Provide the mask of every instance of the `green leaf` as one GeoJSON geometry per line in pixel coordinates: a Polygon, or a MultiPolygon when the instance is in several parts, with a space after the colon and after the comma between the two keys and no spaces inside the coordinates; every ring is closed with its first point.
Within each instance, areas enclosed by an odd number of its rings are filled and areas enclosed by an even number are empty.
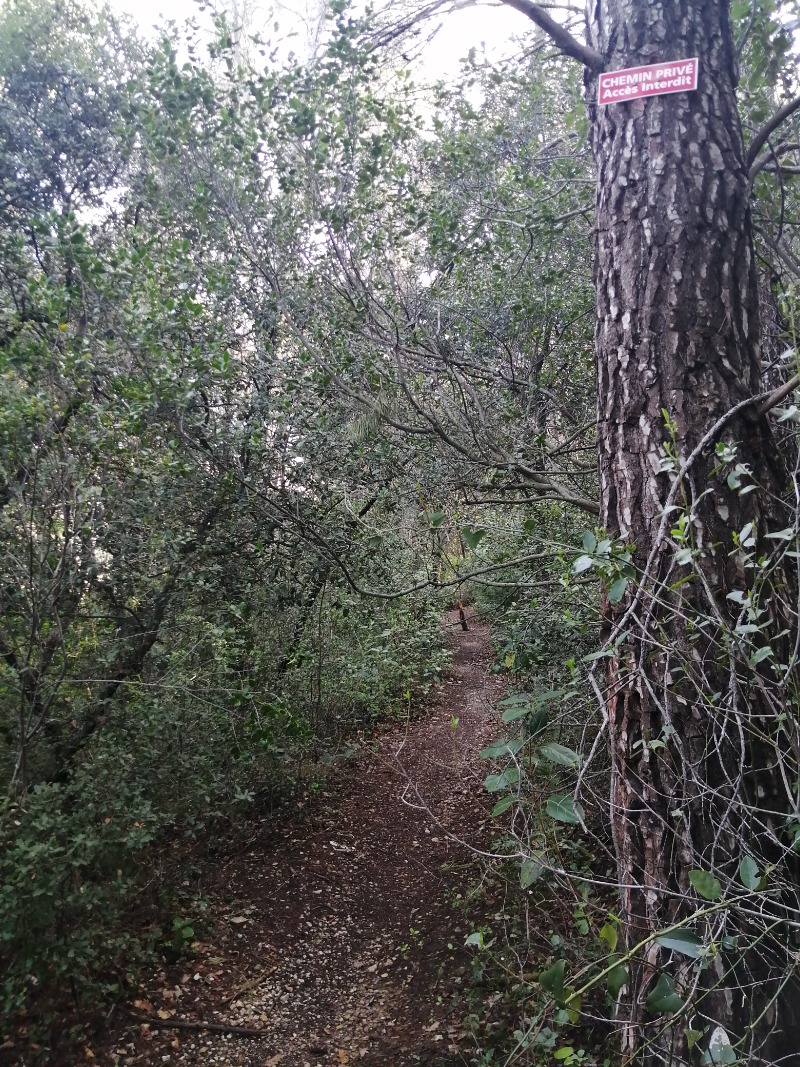
{"type": "Polygon", "coordinates": [[[752,655],[749,657],[748,664],[750,667],[754,667],[768,658],[773,656],[774,653],[771,647],[767,645],[760,648],[752,655]]]}
{"type": "Polygon", "coordinates": [[[590,553],[594,552],[597,546],[597,539],[594,533],[588,530],[584,532],[582,539],[582,544],[585,552],[590,553]]]}
{"type": "Polygon", "coordinates": [[[752,547],[755,543],[755,539],[753,536],[753,524],[749,521],[742,529],[739,533],[738,536],[739,543],[744,547],[752,547]]]}
{"type": "Polygon", "coordinates": [[[627,983],[629,976],[628,967],[620,963],[615,966],[608,974],[606,980],[608,991],[613,998],[617,996],[622,988],[627,983]]]}
{"type": "Polygon", "coordinates": [[[511,786],[518,784],[519,778],[519,772],[517,768],[513,766],[508,768],[500,774],[493,774],[486,777],[484,784],[486,790],[491,793],[501,791],[511,786]]]}
{"type": "Polygon", "coordinates": [[[433,512],[429,514],[430,526],[434,529],[438,529],[442,524],[445,518],[445,512],[433,512]]]}
{"type": "Polygon", "coordinates": [[[499,701],[499,707],[505,707],[522,705],[529,707],[531,703],[531,698],[530,694],[524,693],[516,693],[505,697],[499,701]]]}
{"type": "Polygon", "coordinates": [[[558,1061],[561,1061],[569,1059],[574,1056],[575,1050],[573,1046],[564,1046],[553,1052],[553,1058],[558,1061]]]}
{"type": "Polygon", "coordinates": [[[687,1042],[687,1046],[690,1051],[693,1049],[699,1039],[702,1038],[704,1031],[695,1030],[690,1028],[685,1031],[687,1042]]]}
{"type": "Polygon", "coordinates": [[[549,816],[555,820],[570,824],[582,824],[585,814],[581,805],[575,803],[572,794],[554,795],[547,798],[546,811],[549,816]]]}
{"type": "Polygon", "coordinates": [[[666,1012],[675,1013],[683,1007],[683,1001],[676,991],[672,977],[666,973],[662,973],[656,984],[647,997],[645,1004],[647,1011],[655,1015],[662,1014],[666,1012]]]}
{"type": "Polygon", "coordinates": [[[628,584],[628,578],[622,577],[615,580],[608,591],[608,599],[610,603],[615,604],[620,602],[624,594],[628,584]]]}
{"type": "Polygon", "coordinates": [[[546,710],[541,709],[532,714],[526,726],[526,731],[529,737],[532,737],[543,730],[547,725],[549,721],[549,716],[546,710]]]}
{"type": "Polygon", "coordinates": [[[493,774],[486,777],[484,784],[485,789],[490,793],[500,791],[506,788],[507,782],[502,774],[493,774]]]}
{"type": "Polygon", "coordinates": [[[599,932],[598,937],[608,945],[610,952],[614,952],[616,948],[618,939],[618,933],[616,925],[609,923],[605,923],[599,932]]]}
{"type": "Polygon", "coordinates": [[[579,995],[573,988],[566,988],[564,992],[565,1004],[567,1009],[569,1022],[573,1024],[577,1023],[580,1017],[580,1011],[582,1004],[582,995],[579,995]]]}
{"type": "Polygon", "coordinates": [[[722,890],[719,881],[709,872],[694,869],[690,871],[688,876],[691,884],[700,896],[709,901],[716,901],[722,896],[722,890]]]}
{"type": "Polygon", "coordinates": [[[524,890],[539,880],[543,871],[545,870],[545,865],[541,857],[535,855],[524,860],[520,870],[520,885],[524,890]]]}
{"type": "Polygon", "coordinates": [[[493,806],[491,814],[494,818],[502,814],[510,808],[518,800],[517,796],[512,794],[502,798],[493,806]]]}
{"type": "Polygon", "coordinates": [[[740,881],[749,890],[754,891],[759,888],[760,876],[757,864],[750,856],[744,856],[740,863],[738,872],[740,881]]]}
{"type": "Polygon", "coordinates": [[[463,528],[461,532],[464,540],[468,547],[475,553],[480,543],[485,536],[487,531],[479,528],[463,528]]]}
{"type": "Polygon", "coordinates": [[[593,558],[587,555],[581,555],[573,562],[572,571],[573,575],[578,575],[586,571],[592,567],[594,563],[593,558]]]}
{"type": "Polygon", "coordinates": [[[609,648],[592,653],[582,657],[580,662],[589,663],[594,662],[604,658],[610,658],[615,654],[615,650],[609,648]]]}
{"type": "Polygon", "coordinates": [[[699,958],[704,952],[704,942],[697,936],[689,931],[677,929],[656,937],[656,941],[660,946],[669,950],[679,952],[692,958],[699,958]]]}
{"type": "Polygon", "coordinates": [[[790,527],[782,530],[766,534],[766,539],[774,539],[788,541],[793,539],[795,535],[795,532],[794,528],[790,527]]]}
{"type": "Polygon", "coordinates": [[[577,695],[574,691],[561,689],[555,690],[546,690],[536,695],[535,701],[538,706],[554,701],[559,701],[568,696],[573,696],[577,695]]]}
{"type": "Polygon", "coordinates": [[[738,1058],[727,1033],[722,1026],[717,1025],[711,1034],[707,1051],[703,1053],[700,1061],[702,1065],[735,1064],[738,1058]]]}
{"type": "Polygon", "coordinates": [[[701,1067],[708,1067],[708,1065],[726,1064],[731,1065],[739,1062],[736,1051],[729,1045],[719,1049],[714,1055],[709,1051],[704,1052],[700,1060],[701,1067]]]}
{"type": "Polygon", "coordinates": [[[501,713],[501,719],[503,723],[509,723],[523,718],[529,714],[531,709],[530,705],[525,705],[523,706],[516,706],[508,708],[501,713]]]}
{"type": "Polygon", "coordinates": [[[511,739],[502,738],[495,742],[491,745],[483,749],[480,753],[480,757],[484,759],[497,759],[510,754],[516,754],[522,746],[522,742],[519,738],[511,739]]]}
{"type": "Polygon", "coordinates": [[[577,768],[581,762],[581,756],[570,748],[554,742],[543,745],[539,750],[540,754],[546,759],[551,762],[569,768],[577,768]]]}
{"type": "Polygon", "coordinates": [[[564,1000],[564,980],[565,962],[563,959],[557,961],[548,969],[540,973],[539,978],[539,984],[558,1004],[563,1004],[564,1000]]]}

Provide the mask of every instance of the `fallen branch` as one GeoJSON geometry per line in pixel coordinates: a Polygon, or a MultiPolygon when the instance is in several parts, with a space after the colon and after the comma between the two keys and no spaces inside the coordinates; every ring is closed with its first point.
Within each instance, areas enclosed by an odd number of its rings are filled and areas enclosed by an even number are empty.
{"type": "Polygon", "coordinates": [[[267,1038],[269,1034],[265,1030],[248,1027],[230,1023],[214,1023],[198,1021],[175,1019],[165,1019],[130,1012],[131,1017],[138,1022],[164,1029],[178,1029],[204,1031],[258,1038],[267,1038]]]}

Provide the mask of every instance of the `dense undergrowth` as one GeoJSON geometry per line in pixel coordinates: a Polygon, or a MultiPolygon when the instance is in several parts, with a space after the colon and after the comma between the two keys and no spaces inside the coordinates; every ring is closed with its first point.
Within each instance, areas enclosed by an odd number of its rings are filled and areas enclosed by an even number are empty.
{"type": "Polygon", "coordinates": [[[608,1065],[614,1062],[609,1019],[614,1000],[602,986],[577,1002],[568,1000],[570,991],[559,987],[560,975],[602,968],[614,936],[614,893],[602,887],[615,878],[610,837],[597,812],[581,812],[578,819],[569,803],[591,719],[586,669],[596,645],[597,605],[574,574],[575,547],[588,531],[564,523],[557,510],[538,507],[515,524],[498,527],[487,520],[486,554],[496,559],[512,553],[534,530],[561,548],[551,559],[528,566],[500,586],[476,586],[471,594],[482,617],[491,622],[495,661],[493,669],[508,679],[508,690],[497,711],[498,740],[484,751],[487,790],[495,801],[492,849],[499,858],[483,869],[463,907],[480,921],[466,940],[472,954],[468,1025],[479,1051],[471,1061],[480,1067],[503,1064],[565,1064],[608,1065]],[[587,847],[581,824],[584,820],[593,826],[594,848],[587,847]],[[596,848],[605,837],[606,851],[596,848]]]}
{"type": "MultiPolygon", "coordinates": [[[[7,967],[3,982],[3,1024],[36,1041],[63,1015],[76,1017],[76,1034],[101,1006],[129,989],[141,964],[181,953],[195,936],[196,905],[181,888],[194,864],[201,863],[213,841],[271,812],[276,820],[294,812],[300,799],[351,740],[407,708],[412,698],[424,693],[446,663],[436,597],[379,609],[333,588],[319,598],[312,622],[294,649],[283,673],[266,691],[255,686],[270,680],[258,658],[271,650],[257,644],[258,626],[246,648],[241,626],[209,627],[202,646],[181,657],[182,671],[167,669],[183,650],[166,648],[150,667],[163,681],[131,688],[123,713],[106,724],[68,782],[37,783],[23,798],[6,803],[2,815],[3,886],[0,890],[0,948],[7,967]]],[[[201,621],[194,619],[191,632],[197,636],[201,621]]]]}

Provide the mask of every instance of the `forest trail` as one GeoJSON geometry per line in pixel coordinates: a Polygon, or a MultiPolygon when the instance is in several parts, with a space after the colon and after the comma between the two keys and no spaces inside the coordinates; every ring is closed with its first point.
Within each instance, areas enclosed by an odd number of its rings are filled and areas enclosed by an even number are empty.
{"type": "Polygon", "coordinates": [[[487,626],[472,617],[469,632],[462,632],[455,611],[445,616],[454,644],[454,659],[442,686],[430,693],[423,714],[383,735],[368,752],[353,760],[330,794],[318,799],[311,815],[275,833],[274,826],[247,844],[247,851],[223,860],[205,891],[209,904],[202,942],[192,958],[153,975],[134,1001],[138,1014],[263,1029],[264,1038],[195,1030],[174,1030],[143,1024],[132,1032],[119,1025],[116,1039],[94,1054],[103,1067],[130,1064],[218,1067],[319,1067],[357,1063],[363,1067],[445,1066],[469,1063],[462,1046],[464,941],[470,925],[453,901],[476,877],[469,850],[448,836],[446,831],[471,844],[487,846],[491,825],[478,751],[492,740],[496,727],[493,712],[504,682],[488,671],[491,655],[487,626]]]}

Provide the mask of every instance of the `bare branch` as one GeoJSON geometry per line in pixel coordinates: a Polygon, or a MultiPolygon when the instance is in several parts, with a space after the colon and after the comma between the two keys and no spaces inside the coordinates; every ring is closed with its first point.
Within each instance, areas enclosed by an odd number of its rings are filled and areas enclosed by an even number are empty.
{"type": "Polygon", "coordinates": [[[525,15],[549,36],[564,54],[579,61],[593,71],[600,72],[606,67],[603,57],[593,49],[581,43],[563,26],[554,20],[541,5],[530,0],[502,0],[502,2],[525,15]]]}
{"type": "MultiPolygon", "coordinates": [[[[769,164],[775,162],[781,156],[796,150],[800,148],[800,144],[796,142],[787,142],[777,146],[774,150],[769,148],[758,156],[749,169],[748,176],[749,182],[752,183],[757,174],[765,168],[769,169],[769,164]]],[[[780,167],[781,170],[789,170],[791,173],[791,168],[780,167]]]]}
{"type": "Polygon", "coordinates": [[[760,129],[753,138],[747,153],[746,164],[749,170],[755,162],[761,149],[775,130],[789,117],[800,108],[800,94],[779,108],[773,115],[760,129]]]}
{"type": "Polygon", "coordinates": [[[771,164],[763,169],[765,173],[780,175],[795,175],[800,174],[800,166],[789,166],[778,163],[776,164],[771,164]]]}
{"type": "Polygon", "coordinates": [[[760,416],[764,415],[773,408],[800,385],[800,375],[796,375],[783,385],[777,388],[765,398],[757,409],[760,416]]]}

